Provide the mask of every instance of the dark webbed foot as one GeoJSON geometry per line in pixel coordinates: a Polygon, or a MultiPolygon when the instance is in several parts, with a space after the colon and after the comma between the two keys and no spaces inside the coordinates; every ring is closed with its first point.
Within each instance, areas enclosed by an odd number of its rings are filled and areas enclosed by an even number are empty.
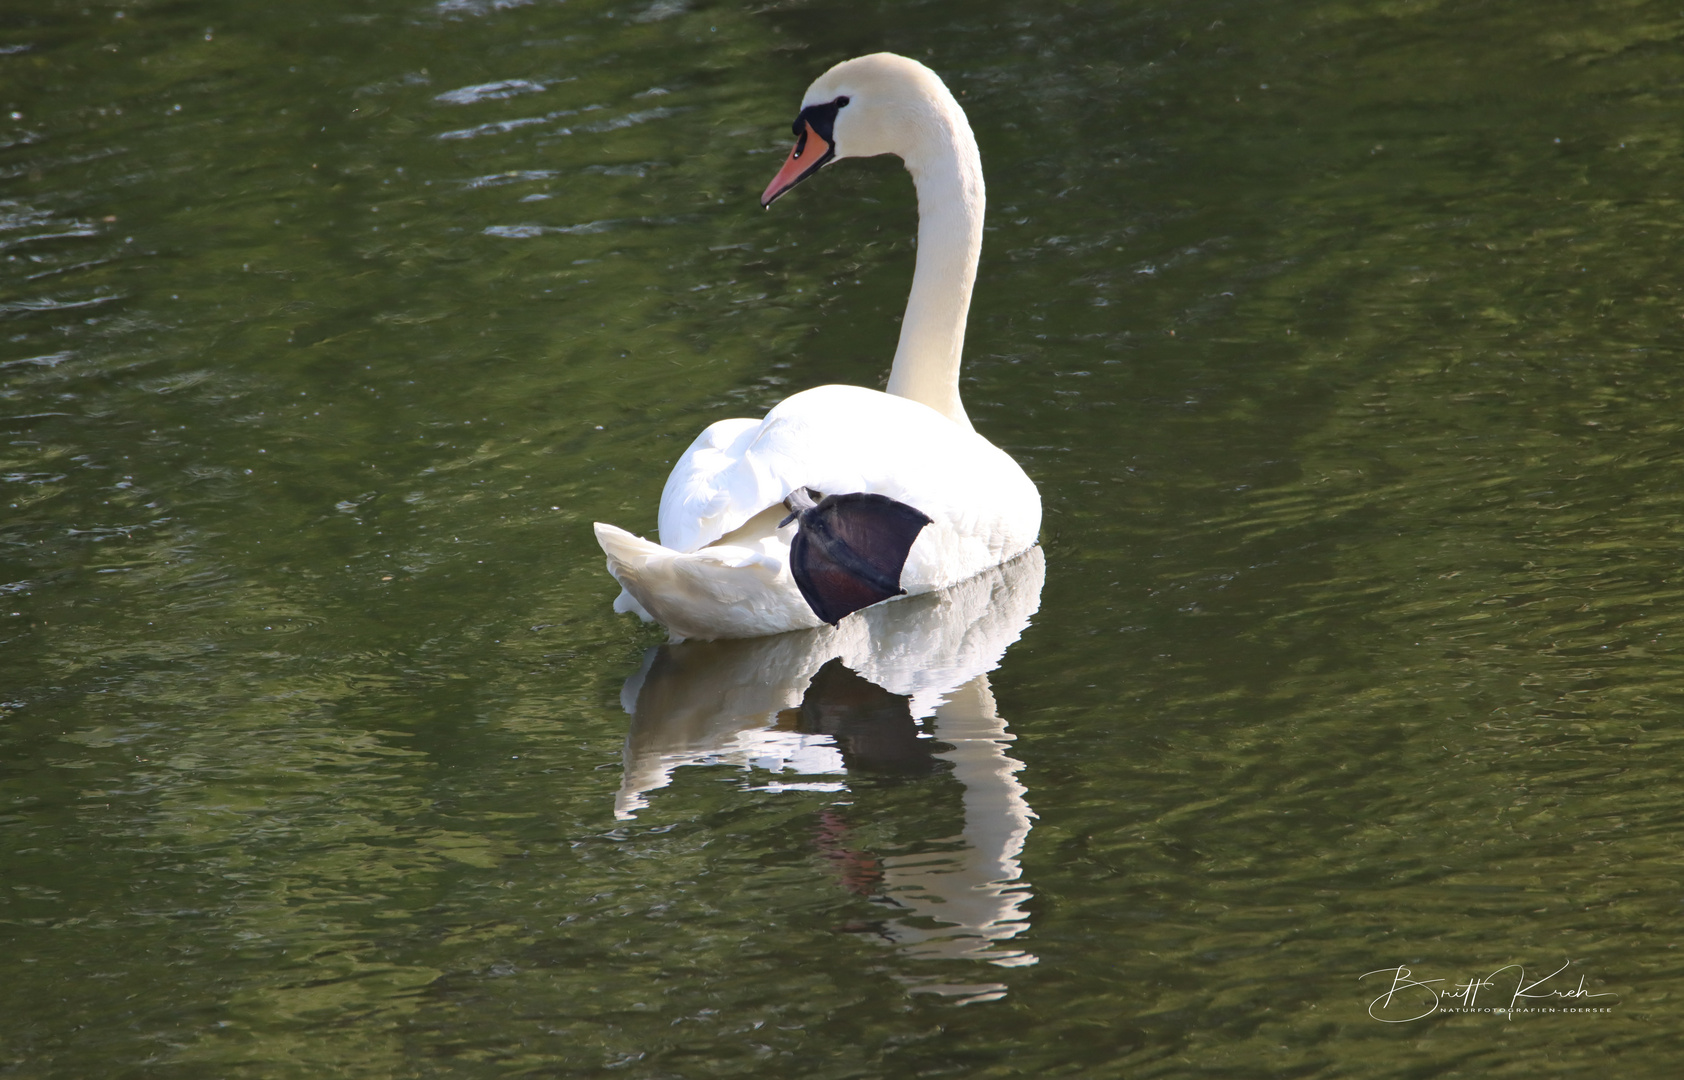
{"type": "Polygon", "coordinates": [[[883,495],[865,492],[830,495],[815,503],[810,489],[799,488],[784,501],[791,514],[780,524],[780,528],[795,519],[799,529],[791,544],[791,571],[801,592],[818,618],[834,626],[848,614],[906,592],[900,585],[900,576],[914,540],[932,519],[915,508],[883,495]]]}

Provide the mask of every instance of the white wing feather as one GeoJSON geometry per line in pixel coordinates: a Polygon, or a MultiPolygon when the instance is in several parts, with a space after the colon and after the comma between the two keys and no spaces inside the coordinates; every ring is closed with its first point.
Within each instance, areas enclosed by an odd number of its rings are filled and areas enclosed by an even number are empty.
{"type": "Polygon", "coordinates": [[[695,552],[735,530],[803,485],[824,493],[875,492],[911,505],[935,520],[914,546],[902,583],[913,593],[947,586],[1028,549],[1038,534],[1042,512],[1037,490],[1016,462],[988,441],[920,403],[859,387],[832,384],[796,394],[777,405],[762,421],[726,420],[705,430],[673,470],[663,493],[658,523],[663,546],[682,552],[695,552]]]}

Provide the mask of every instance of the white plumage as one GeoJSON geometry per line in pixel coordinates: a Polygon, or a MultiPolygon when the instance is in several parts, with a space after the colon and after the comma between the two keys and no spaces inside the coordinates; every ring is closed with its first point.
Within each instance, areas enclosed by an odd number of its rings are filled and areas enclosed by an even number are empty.
{"type": "Polygon", "coordinates": [[[838,64],[809,88],[802,116],[828,108],[835,121],[831,132],[808,131],[764,198],[767,203],[824,164],[813,147],[833,149],[835,157],[898,153],[914,176],[920,203],[919,256],[888,393],[852,386],[822,386],[792,395],[761,420],[726,419],[709,426],[686,451],[667,480],[659,511],[659,545],[605,523],[594,526],[611,572],[624,589],[615,607],[664,624],[675,639],[750,637],[818,626],[820,622],[797,588],[789,567],[789,543],[798,526],[776,527],[787,514],[782,501],[801,486],[826,494],[871,492],[903,502],[933,519],[910,548],[900,585],[911,595],[948,587],[1016,555],[1034,545],[1042,518],[1038,491],[1016,462],[971,429],[958,395],[959,358],[981,239],[983,196],[979,157],[965,115],[937,77],[920,63],[890,54],[878,54],[838,64]]]}

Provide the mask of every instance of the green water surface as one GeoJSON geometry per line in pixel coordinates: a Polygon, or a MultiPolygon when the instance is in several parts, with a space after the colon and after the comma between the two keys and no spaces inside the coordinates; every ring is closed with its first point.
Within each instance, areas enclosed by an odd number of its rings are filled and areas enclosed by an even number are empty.
{"type": "MultiPolygon", "coordinates": [[[[1262,0],[712,4],[695,0],[0,0],[0,1077],[1669,1077],[1684,1058],[1684,417],[1684,10],[1641,0],[1262,0]],[[621,689],[642,672],[714,666],[709,652],[649,654],[664,635],[613,611],[592,520],[650,533],[666,470],[700,428],[827,381],[882,386],[913,264],[912,184],[894,160],[843,161],[763,213],[755,198],[783,158],[802,89],[831,62],[886,47],[925,60],[960,94],[982,146],[990,203],[962,392],[977,428],[1024,464],[1046,501],[1040,607],[988,682],[1034,825],[1021,842],[1019,963],[922,952],[888,931],[881,863],[954,857],[973,797],[929,720],[843,668],[827,667],[786,723],[822,752],[825,707],[899,716],[902,757],[860,753],[816,779],[720,755],[683,764],[635,815],[616,816],[630,729],[621,689]],[[1567,964],[1549,988],[1605,995],[1522,1002],[1603,1013],[1410,1013],[1372,1004],[1401,964],[1443,992],[1514,964],[1537,979],[1567,964]]],[[[1508,1005],[1512,968],[1476,1004],[1508,1005]]]]}

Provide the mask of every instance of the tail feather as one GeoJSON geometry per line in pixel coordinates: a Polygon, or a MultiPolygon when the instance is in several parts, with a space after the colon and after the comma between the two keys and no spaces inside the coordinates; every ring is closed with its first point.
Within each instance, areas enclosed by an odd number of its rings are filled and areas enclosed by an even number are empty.
{"type": "Polygon", "coordinates": [[[607,558],[607,568],[625,591],[615,610],[633,611],[666,627],[675,640],[752,637],[817,626],[818,621],[790,578],[787,560],[765,550],[739,545],[719,545],[691,553],[680,553],[605,523],[594,523],[595,535],[607,558]]]}

